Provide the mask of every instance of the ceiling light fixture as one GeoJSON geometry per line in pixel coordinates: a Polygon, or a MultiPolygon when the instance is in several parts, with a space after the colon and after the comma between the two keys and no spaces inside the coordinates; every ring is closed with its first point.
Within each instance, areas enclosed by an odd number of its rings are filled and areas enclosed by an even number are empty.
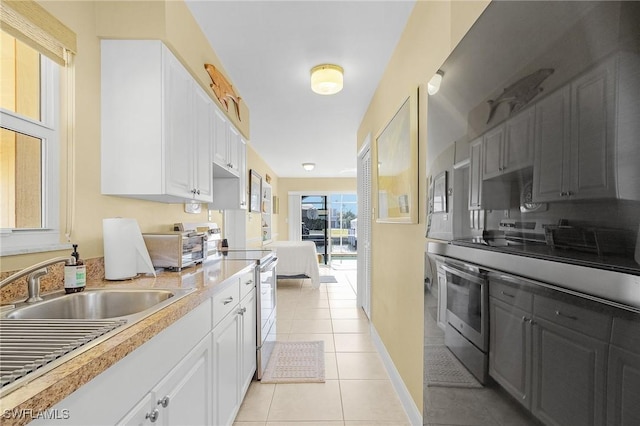
{"type": "Polygon", "coordinates": [[[313,67],[311,70],[311,87],[314,92],[323,95],[332,95],[341,91],[343,87],[343,75],[344,71],[342,67],[330,64],[324,64],[313,67]]]}
{"type": "Polygon", "coordinates": [[[428,87],[427,90],[429,95],[434,95],[439,91],[441,83],[443,78],[444,72],[440,70],[439,69],[430,80],[428,83],[428,87]]]}
{"type": "Polygon", "coordinates": [[[302,163],[302,167],[307,171],[312,171],[315,167],[315,163],[302,163]]]}

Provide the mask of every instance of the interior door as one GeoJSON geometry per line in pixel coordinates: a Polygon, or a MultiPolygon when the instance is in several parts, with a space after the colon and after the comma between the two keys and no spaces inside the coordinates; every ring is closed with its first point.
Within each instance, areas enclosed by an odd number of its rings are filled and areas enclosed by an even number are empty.
{"type": "Polygon", "coordinates": [[[370,289],[371,267],[371,163],[370,140],[368,137],[361,152],[358,157],[358,170],[357,174],[358,184],[358,228],[357,243],[358,247],[357,254],[357,298],[358,306],[362,307],[366,315],[370,318],[370,289]]]}

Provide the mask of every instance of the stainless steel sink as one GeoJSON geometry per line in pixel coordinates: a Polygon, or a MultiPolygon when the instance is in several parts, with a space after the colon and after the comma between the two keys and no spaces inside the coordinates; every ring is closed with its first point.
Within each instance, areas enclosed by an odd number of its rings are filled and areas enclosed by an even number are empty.
{"type": "Polygon", "coordinates": [[[96,289],[52,298],[36,304],[26,305],[7,313],[6,318],[17,319],[106,319],[122,317],[140,313],[154,307],[159,308],[174,301],[170,298],[186,294],[184,289],[171,290],[151,289],[96,289]]]}
{"type": "Polygon", "coordinates": [[[44,296],[44,301],[33,304],[19,303],[14,306],[5,306],[0,315],[0,395],[3,396],[73,357],[87,350],[101,342],[193,292],[196,289],[95,289],[67,295],[62,292],[52,293],[44,296]]]}

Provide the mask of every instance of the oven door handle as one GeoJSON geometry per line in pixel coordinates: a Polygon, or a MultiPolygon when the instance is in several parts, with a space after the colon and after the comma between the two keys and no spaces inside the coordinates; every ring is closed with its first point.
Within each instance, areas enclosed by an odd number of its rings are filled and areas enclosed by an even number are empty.
{"type": "Polygon", "coordinates": [[[486,279],[476,275],[471,274],[465,271],[459,269],[447,264],[444,264],[440,267],[445,271],[463,278],[474,283],[482,285],[486,284],[486,279]]]}
{"type": "Polygon", "coordinates": [[[260,272],[265,272],[269,270],[273,270],[276,266],[278,262],[278,258],[277,257],[273,257],[273,258],[263,265],[260,266],[260,272]]]}

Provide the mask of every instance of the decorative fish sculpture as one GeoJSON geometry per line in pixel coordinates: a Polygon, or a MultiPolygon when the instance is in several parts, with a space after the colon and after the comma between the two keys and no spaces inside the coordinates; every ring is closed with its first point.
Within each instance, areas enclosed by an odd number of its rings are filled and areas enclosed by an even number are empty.
{"type": "Polygon", "coordinates": [[[212,81],[211,87],[214,93],[220,102],[228,112],[229,106],[229,101],[234,102],[235,110],[239,120],[241,121],[239,106],[241,99],[235,92],[232,86],[218,69],[213,64],[204,64],[204,68],[208,73],[212,81]]]}
{"type": "Polygon", "coordinates": [[[486,123],[489,123],[493,117],[498,106],[504,102],[508,102],[510,106],[510,114],[519,110],[534,98],[538,94],[544,90],[540,86],[544,80],[555,71],[551,68],[542,68],[537,71],[529,75],[524,77],[505,89],[497,99],[488,101],[490,108],[489,116],[486,123]]]}

